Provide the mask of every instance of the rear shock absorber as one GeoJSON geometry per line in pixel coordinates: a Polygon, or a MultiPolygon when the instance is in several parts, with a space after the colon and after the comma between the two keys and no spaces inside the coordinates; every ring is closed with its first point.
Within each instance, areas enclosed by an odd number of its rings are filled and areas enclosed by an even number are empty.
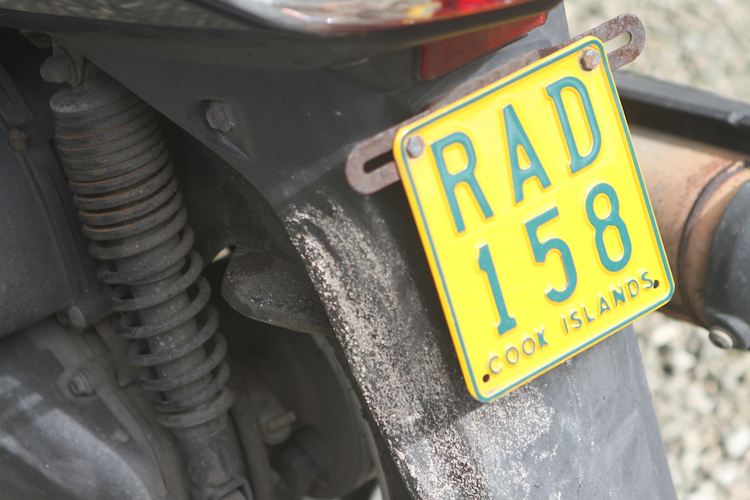
{"type": "Polygon", "coordinates": [[[230,370],[225,360],[226,340],[217,330],[219,320],[217,310],[209,303],[210,285],[201,275],[202,259],[193,248],[194,234],[187,222],[187,215],[169,157],[158,114],[154,109],[110,77],[94,69],[81,85],[58,92],[50,100],[55,122],[55,137],[61,159],[85,234],[91,241],[89,251],[100,263],[98,279],[112,286],[111,306],[122,313],[115,327],[119,334],[133,341],[126,355],[130,362],[141,369],[137,381],[143,389],[157,393],[153,401],[159,423],[174,430],[194,486],[194,496],[200,499],[218,499],[239,489],[246,495],[246,482],[237,476],[239,464],[235,446],[230,439],[226,414],[233,402],[232,393],[226,386],[230,370]],[[213,347],[210,354],[205,346],[210,340],[213,347]]]}

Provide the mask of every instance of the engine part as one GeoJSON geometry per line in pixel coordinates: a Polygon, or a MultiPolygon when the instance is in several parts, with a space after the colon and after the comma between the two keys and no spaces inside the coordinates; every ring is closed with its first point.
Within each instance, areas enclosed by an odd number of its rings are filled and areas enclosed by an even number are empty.
{"type": "Polygon", "coordinates": [[[55,139],[85,234],[91,241],[89,252],[102,263],[97,274],[101,281],[113,286],[110,302],[114,309],[123,313],[115,327],[118,333],[133,342],[127,352],[129,363],[144,369],[139,373],[138,382],[143,389],[161,394],[153,403],[160,423],[174,431],[185,459],[188,472],[196,488],[195,498],[215,500],[241,487],[247,495],[247,483],[237,475],[239,462],[228,426],[226,414],[233,401],[232,393],[226,386],[230,371],[225,361],[226,341],[217,330],[219,319],[216,309],[209,304],[210,284],[200,275],[203,265],[200,255],[192,249],[194,233],[187,224],[187,211],[183,206],[157,113],[152,108],[110,77],[87,65],[87,76],[82,85],[57,92],[50,101],[55,120],[55,139]],[[209,354],[203,346],[212,339],[213,349],[209,354]],[[200,327],[196,317],[203,319],[200,327]]]}
{"type": "Polygon", "coordinates": [[[181,471],[173,435],[142,415],[141,408],[149,409],[148,397],[134,386],[137,393],[117,386],[106,359],[106,350],[93,332],[82,335],[66,329],[53,319],[48,318],[0,339],[0,472],[3,479],[2,498],[53,498],[61,500],[166,500],[186,497],[190,481],[181,471]],[[84,372],[87,380],[87,392],[70,391],[84,372]]]}
{"type": "Polygon", "coordinates": [[[713,146],[640,127],[634,126],[631,130],[639,161],[675,281],[675,295],[662,309],[665,313],[699,325],[708,326],[703,314],[706,304],[706,271],[711,243],[722,216],[735,195],[750,178],[746,157],[742,154],[713,146]]]}
{"type": "MultiPolygon", "coordinates": [[[[718,228],[723,217],[728,217],[730,204],[750,178],[750,171],[747,167],[750,156],[750,106],[709,93],[626,72],[618,72],[615,77],[625,113],[632,129],[640,163],[674,276],[676,287],[674,297],[662,310],[667,314],[715,330],[709,338],[724,349],[731,344],[724,334],[733,329],[723,321],[718,321],[716,314],[732,311],[734,307],[725,301],[728,291],[711,285],[710,274],[719,272],[738,278],[733,272],[742,272],[740,267],[728,268],[730,262],[719,262],[719,254],[740,266],[731,245],[742,237],[723,232],[718,228]]],[[[745,342],[738,338],[733,341],[735,347],[742,348],[745,342]]]]}
{"type": "MultiPolygon", "coordinates": [[[[276,499],[298,498],[303,495],[315,498],[343,498],[374,476],[373,452],[368,442],[368,431],[350,381],[345,376],[329,344],[330,339],[323,336],[290,331],[245,317],[241,312],[233,309],[231,302],[216,300],[229,346],[228,361],[234,373],[230,382],[237,399],[232,410],[234,421],[246,450],[268,449],[267,463],[263,464],[263,453],[255,453],[247,459],[250,470],[254,494],[259,498],[271,498],[260,494],[261,481],[273,481],[273,474],[267,474],[258,482],[254,470],[267,470],[269,466],[282,475],[283,483],[275,480],[276,499]],[[272,422],[281,426],[276,430],[262,428],[272,422]]],[[[212,284],[225,280],[224,267],[231,267],[231,261],[209,267],[206,274],[212,284]]]]}
{"type": "Polygon", "coordinates": [[[13,65],[13,75],[0,66],[0,146],[0,212],[3,222],[0,236],[0,337],[57,312],[80,305],[84,299],[96,302],[101,296],[94,263],[79,256],[79,251],[85,251],[86,242],[78,226],[74,206],[68,194],[64,177],[49,143],[52,136],[51,115],[47,101],[52,92],[48,86],[25,85],[32,77],[38,81],[38,61],[33,55],[13,65]]]}
{"type": "Polygon", "coordinates": [[[720,348],[750,349],[750,310],[747,305],[750,301],[750,284],[747,271],[750,267],[750,184],[745,184],[731,202],[722,217],[715,234],[708,259],[706,290],[707,299],[704,314],[711,329],[711,341],[720,348]]]}

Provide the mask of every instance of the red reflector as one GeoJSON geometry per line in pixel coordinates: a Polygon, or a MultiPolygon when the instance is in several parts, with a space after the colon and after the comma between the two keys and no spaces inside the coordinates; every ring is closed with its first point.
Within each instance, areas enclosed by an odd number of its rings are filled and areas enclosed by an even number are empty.
{"type": "MultiPolygon", "coordinates": [[[[432,79],[451,71],[516,40],[547,21],[547,13],[542,14],[482,30],[430,43],[424,45],[423,50],[421,73],[421,78],[425,80],[432,79]]],[[[470,0],[453,0],[459,3],[473,4],[477,2],[470,0]]]]}

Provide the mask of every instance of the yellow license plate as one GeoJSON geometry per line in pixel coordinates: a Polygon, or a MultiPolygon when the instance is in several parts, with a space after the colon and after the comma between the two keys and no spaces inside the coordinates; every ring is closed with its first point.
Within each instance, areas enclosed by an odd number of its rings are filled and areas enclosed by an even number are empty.
{"type": "Polygon", "coordinates": [[[527,382],[669,300],[673,292],[673,282],[602,43],[591,36],[465,98],[400,129],[394,141],[394,154],[432,271],[469,391],[480,401],[488,402],[527,382]],[[601,62],[592,70],[582,69],[580,58],[583,50],[597,50],[601,62]]]}

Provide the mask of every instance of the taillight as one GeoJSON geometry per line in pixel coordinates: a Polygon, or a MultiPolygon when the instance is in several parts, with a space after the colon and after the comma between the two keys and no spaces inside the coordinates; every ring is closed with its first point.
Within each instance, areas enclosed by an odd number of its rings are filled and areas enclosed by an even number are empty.
{"type": "Polygon", "coordinates": [[[301,31],[344,33],[389,28],[457,17],[531,3],[539,0],[211,0],[212,3],[217,3],[236,11],[251,15],[284,28],[301,31]]]}
{"type": "MultiPolygon", "coordinates": [[[[429,43],[424,45],[420,77],[425,80],[432,79],[451,71],[492,51],[508,44],[520,38],[532,30],[544,24],[547,19],[547,14],[541,14],[490,28],[429,43]]],[[[459,2],[470,0],[455,0],[459,2]]]]}

